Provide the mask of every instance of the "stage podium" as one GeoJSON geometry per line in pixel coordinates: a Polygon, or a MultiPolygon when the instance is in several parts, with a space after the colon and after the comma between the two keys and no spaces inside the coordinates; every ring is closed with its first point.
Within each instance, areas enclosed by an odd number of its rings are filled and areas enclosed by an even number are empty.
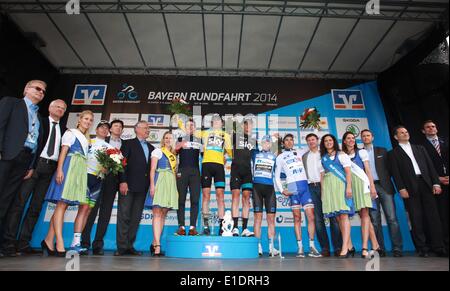
{"type": "Polygon", "coordinates": [[[171,235],[167,237],[166,246],[166,257],[187,258],[227,259],[245,259],[258,258],[258,239],[254,237],[233,237],[211,236],[183,236],[171,235]]]}

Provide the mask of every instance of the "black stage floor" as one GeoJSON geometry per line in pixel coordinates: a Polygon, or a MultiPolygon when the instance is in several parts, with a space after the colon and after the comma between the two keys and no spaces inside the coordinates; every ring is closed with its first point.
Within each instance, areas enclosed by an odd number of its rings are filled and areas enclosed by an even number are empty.
{"type": "MultiPolygon", "coordinates": [[[[121,257],[114,257],[112,253],[107,252],[104,256],[81,256],[79,262],[79,270],[84,271],[362,271],[366,270],[366,266],[384,271],[449,271],[449,259],[435,257],[421,258],[412,253],[406,254],[401,258],[388,257],[380,258],[379,265],[374,261],[365,260],[359,257],[347,259],[341,259],[333,257],[327,258],[296,258],[294,254],[286,254],[285,259],[264,257],[257,259],[236,260],[232,259],[182,259],[163,257],[155,258],[145,254],[140,257],[125,256],[121,257]]],[[[43,257],[38,255],[0,259],[0,271],[66,271],[66,265],[73,266],[69,259],[52,257],[43,257]]]]}

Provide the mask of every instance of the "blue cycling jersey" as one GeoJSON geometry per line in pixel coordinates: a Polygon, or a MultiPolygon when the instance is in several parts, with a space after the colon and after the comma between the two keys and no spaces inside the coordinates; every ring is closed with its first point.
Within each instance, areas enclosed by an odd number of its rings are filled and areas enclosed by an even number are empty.
{"type": "Polygon", "coordinates": [[[274,179],[274,171],[275,167],[276,157],[272,152],[260,151],[255,151],[252,158],[253,183],[263,184],[268,185],[274,185],[273,177],[274,179]]]}

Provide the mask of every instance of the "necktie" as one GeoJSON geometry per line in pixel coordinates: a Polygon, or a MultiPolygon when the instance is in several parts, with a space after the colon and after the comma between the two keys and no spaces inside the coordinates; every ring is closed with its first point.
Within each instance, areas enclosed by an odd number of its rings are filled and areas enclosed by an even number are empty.
{"type": "Polygon", "coordinates": [[[438,139],[434,139],[433,142],[433,144],[435,148],[439,155],[441,155],[440,148],[439,140],[438,139]]]}
{"type": "Polygon", "coordinates": [[[47,150],[47,154],[49,158],[54,154],[55,143],[56,139],[56,128],[57,122],[52,122],[53,125],[51,131],[50,138],[47,150]]]}

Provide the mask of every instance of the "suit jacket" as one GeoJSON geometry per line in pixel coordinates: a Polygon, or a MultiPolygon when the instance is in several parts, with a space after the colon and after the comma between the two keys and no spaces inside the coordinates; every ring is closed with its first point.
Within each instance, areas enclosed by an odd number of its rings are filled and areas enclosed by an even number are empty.
{"type": "Polygon", "coordinates": [[[448,176],[449,174],[449,147],[448,142],[441,138],[439,138],[440,148],[441,155],[439,155],[433,144],[427,139],[425,138],[424,142],[423,140],[423,145],[427,151],[431,159],[435,169],[440,177],[448,176]]]}
{"type": "MultiPolygon", "coordinates": [[[[419,191],[419,187],[413,165],[411,160],[405,151],[399,146],[398,146],[389,152],[389,160],[392,174],[398,190],[405,189],[412,195],[413,195],[419,191]]],[[[431,190],[433,185],[439,184],[439,177],[428,154],[423,146],[411,144],[412,151],[419,167],[422,177],[431,190]]]]}
{"type": "Polygon", "coordinates": [[[147,142],[147,144],[149,151],[149,158],[146,160],[144,152],[138,138],[127,140],[123,142],[121,149],[122,153],[127,159],[127,166],[125,167],[124,172],[119,174],[119,179],[121,183],[125,182],[128,183],[128,187],[130,192],[134,192],[147,193],[150,183],[150,178],[151,154],[154,148],[151,144],[147,142]]]}
{"type": "MultiPolygon", "coordinates": [[[[11,97],[5,97],[0,100],[0,151],[4,160],[13,160],[23,149],[28,133],[29,127],[28,122],[28,113],[25,101],[22,99],[11,97]]],[[[39,153],[39,145],[42,143],[43,129],[41,125],[39,129],[38,146],[36,153],[39,153]]],[[[35,154],[30,168],[34,168],[37,160],[35,154]]],[[[40,114],[38,114],[39,121],[41,122],[40,114]]]]}
{"type": "MultiPolygon", "coordinates": [[[[40,119],[40,123],[42,130],[42,139],[40,139],[41,143],[40,141],[39,147],[37,153],[38,153],[38,157],[41,155],[44,148],[48,140],[50,135],[50,131],[53,125],[51,123],[48,117],[40,119]]],[[[62,137],[62,136],[65,132],[67,128],[62,126],[60,122],[56,126],[59,127],[61,134],[61,139],[62,137]]]]}
{"type": "Polygon", "coordinates": [[[393,185],[391,179],[391,174],[389,168],[388,153],[386,149],[387,148],[379,147],[374,147],[374,154],[375,166],[379,180],[380,184],[383,188],[389,194],[395,194],[394,186],[393,185]]]}

